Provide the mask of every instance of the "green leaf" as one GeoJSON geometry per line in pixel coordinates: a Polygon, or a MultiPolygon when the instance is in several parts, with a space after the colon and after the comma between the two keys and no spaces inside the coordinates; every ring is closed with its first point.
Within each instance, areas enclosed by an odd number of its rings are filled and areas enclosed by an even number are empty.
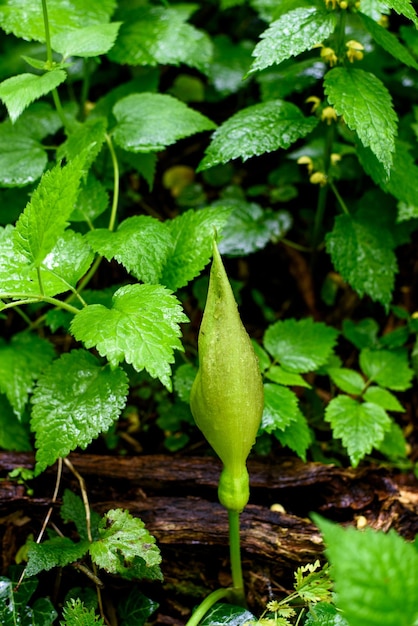
{"type": "Polygon", "coordinates": [[[22,112],[27,107],[34,101],[45,95],[54,89],[66,80],[66,74],[64,70],[60,69],[54,69],[42,75],[38,75],[27,73],[12,77],[7,79],[0,84],[0,98],[5,104],[12,122],[15,122],[22,112]]]}
{"type": "Polygon", "coordinates": [[[182,138],[187,137],[196,133],[216,128],[215,124],[206,117],[190,108],[182,102],[166,94],[141,93],[129,95],[121,100],[114,106],[113,111],[117,121],[113,134],[115,142],[123,149],[134,152],[145,152],[160,151],[182,138]]]}
{"type": "Polygon", "coordinates": [[[363,392],[365,386],[365,382],[362,376],[354,370],[347,368],[336,368],[332,367],[327,369],[327,372],[336,386],[343,391],[350,394],[359,395],[363,392]]]}
{"type": "Polygon", "coordinates": [[[153,377],[158,378],[171,391],[171,364],[174,360],[174,350],[184,350],[179,339],[180,332],[179,323],[188,321],[177,300],[170,291],[159,285],[128,285],[119,289],[113,296],[113,307],[109,309],[99,304],[93,304],[83,309],[72,321],[71,330],[76,339],[84,342],[87,348],[95,347],[102,356],[106,356],[114,367],[124,359],[138,371],[145,369],[153,377]]]}
{"type": "Polygon", "coordinates": [[[225,96],[238,91],[248,83],[242,78],[249,67],[251,60],[251,44],[245,40],[238,43],[233,42],[227,35],[218,35],[213,38],[214,48],[214,55],[209,71],[209,77],[217,92],[225,96]]]}
{"type": "MultiPolygon", "coordinates": [[[[48,18],[50,31],[53,36],[59,32],[80,28],[109,21],[116,5],[116,0],[89,0],[87,6],[84,0],[67,0],[64,5],[61,0],[48,0],[48,18]]],[[[45,41],[45,30],[42,10],[39,9],[39,0],[3,0],[0,9],[0,26],[8,33],[13,33],[16,37],[30,40],[45,41]]]]}
{"type": "Polygon", "coordinates": [[[377,345],[378,341],[377,336],[379,332],[379,326],[374,318],[364,318],[358,322],[354,322],[351,320],[343,320],[343,325],[342,330],[343,336],[356,346],[360,350],[364,348],[371,348],[377,345]]]}
{"type": "Polygon", "coordinates": [[[53,248],[57,239],[64,231],[68,220],[73,210],[78,191],[79,184],[83,171],[83,158],[79,157],[62,168],[58,165],[44,174],[30,201],[21,215],[16,225],[15,238],[17,247],[30,263],[39,266],[47,255],[53,248]]]}
{"type": "Polygon", "coordinates": [[[5,187],[16,187],[28,185],[36,181],[42,174],[47,164],[47,155],[45,150],[38,140],[28,135],[22,131],[12,127],[6,123],[0,124],[0,186],[5,187]]]}
{"type": "Polygon", "coordinates": [[[299,410],[298,403],[298,399],[295,393],[289,389],[280,385],[264,383],[264,395],[265,399],[264,408],[261,425],[262,430],[268,433],[271,433],[278,429],[283,431],[295,420],[299,410]]]}
{"type": "Polygon", "coordinates": [[[359,12],[358,14],[361,18],[362,22],[373,38],[384,50],[406,65],[415,69],[418,69],[418,64],[405,46],[404,46],[399,42],[398,38],[389,31],[378,24],[377,22],[366,15],[359,12]]]}
{"type": "MultiPolygon", "coordinates": [[[[63,496],[63,502],[60,509],[60,515],[64,522],[68,523],[70,521],[74,522],[81,540],[86,540],[89,538],[87,528],[86,511],[85,506],[80,496],[77,495],[68,489],[65,489],[63,496]]],[[[94,511],[90,510],[90,528],[93,539],[98,539],[98,526],[102,517],[94,511]]]]}
{"type": "Polygon", "coordinates": [[[239,157],[244,161],[251,157],[274,151],[280,148],[286,148],[299,139],[304,137],[316,127],[318,120],[314,117],[305,118],[299,109],[294,104],[279,100],[273,100],[250,106],[238,112],[221,125],[215,132],[197,171],[203,170],[239,157]]]}
{"type": "Polygon", "coordinates": [[[224,603],[219,602],[213,605],[200,622],[200,626],[244,626],[247,624],[257,624],[257,618],[245,608],[224,603]]]}
{"type": "Polygon", "coordinates": [[[82,350],[75,350],[63,355],[50,366],[39,380],[32,399],[33,406],[31,424],[32,428],[36,435],[37,459],[36,470],[37,474],[43,471],[48,465],[52,465],[58,458],[67,456],[69,452],[77,447],[84,449],[99,433],[107,431],[119,415],[125,403],[128,389],[126,374],[119,368],[111,369],[108,365],[102,366],[94,356],[82,350]]]}
{"type": "Polygon", "coordinates": [[[391,421],[391,429],[386,432],[383,441],[379,444],[378,448],[380,452],[390,459],[396,462],[397,461],[406,459],[408,450],[408,445],[402,430],[400,426],[395,422],[391,421]]]}
{"type": "Polygon", "coordinates": [[[376,404],[369,402],[361,403],[347,396],[340,395],[330,401],[325,412],[325,420],[331,424],[334,438],[342,438],[343,444],[346,448],[352,464],[355,468],[363,457],[382,442],[385,431],[389,430],[391,421],[384,409],[376,404]]]}
{"type": "Polygon", "coordinates": [[[84,221],[90,224],[107,209],[109,202],[109,196],[104,186],[89,172],[86,179],[82,181],[79,194],[77,198],[75,207],[69,219],[76,222],[84,221]]]}
{"type": "Polygon", "coordinates": [[[285,235],[292,225],[290,214],[285,211],[278,211],[274,212],[269,209],[265,209],[256,203],[249,203],[242,200],[233,198],[218,201],[211,206],[222,206],[227,207],[232,211],[222,231],[222,239],[219,246],[221,254],[244,256],[256,251],[265,247],[270,240],[276,240],[285,235]]]}
{"type": "Polygon", "coordinates": [[[304,623],[305,626],[349,626],[339,610],[332,604],[328,602],[319,602],[311,606],[304,623]]]}
{"type": "Polygon", "coordinates": [[[53,49],[63,55],[64,59],[71,56],[88,57],[93,57],[105,54],[112,48],[117,37],[121,22],[95,24],[76,29],[69,29],[58,33],[52,37],[52,45],[53,49]]]}
{"type": "Polygon", "coordinates": [[[174,376],[174,389],[177,394],[182,401],[189,404],[190,398],[190,393],[192,385],[196,376],[197,370],[194,366],[188,363],[186,363],[179,366],[176,370],[174,376]]]}
{"type": "Polygon", "coordinates": [[[161,555],[154,538],[145,527],[144,523],[138,518],[134,518],[129,512],[114,508],[106,513],[99,527],[99,539],[91,544],[89,550],[91,558],[96,565],[110,573],[125,575],[131,563],[135,563],[138,558],[145,562],[146,568],[158,568],[161,561],[161,555]]]}
{"type": "Polygon", "coordinates": [[[372,402],[380,406],[384,409],[390,411],[401,412],[405,412],[404,408],[399,402],[397,398],[390,392],[386,389],[376,386],[370,386],[364,394],[364,399],[367,401],[372,402]]]}
{"type": "Polygon", "coordinates": [[[340,215],[336,217],[333,230],[326,237],[326,248],[336,269],[361,297],[366,294],[386,307],[390,304],[397,265],[396,257],[393,251],[394,241],[390,229],[384,224],[377,223],[373,215],[362,209],[354,215],[340,215]]]}
{"type": "Polygon", "coordinates": [[[311,49],[314,45],[319,44],[329,37],[336,27],[336,20],[334,12],[328,12],[314,8],[297,8],[283,15],[277,20],[273,22],[265,32],[261,34],[262,41],[258,43],[252,54],[256,58],[251,67],[250,72],[261,70],[274,64],[278,64],[291,57],[311,49]]]}
{"type": "Polygon", "coordinates": [[[48,599],[44,598],[38,598],[31,607],[27,604],[37,587],[38,583],[36,579],[27,577],[19,586],[18,590],[16,590],[16,582],[5,577],[0,577],[0,623],[4,626],[52,626],[57,617],[57,613],[48,599]]]}
{"type": "Polygon", "coordinates": [[[418,26],[418,20],[416,12],[412,5],[411,0],[385,0],[385,4],[391,8],[399,14],[399,15],[403,15],[414,22],[415,26],[418,26]]]}
{"type": "Polygon", "coordinates": [[[274,435],[281,444],[288,447],[295,452],[300,458],[306,462],[306,452],[312,442],[312,439],[309,427],[306,419],[300,410],[298,410],[290,424],[282,431],[278,429],[274,431],[274,435]]]}
{"type": "Polygon", "coordinates": [[[26,572],[26,576],[33,576],[42,571],[48,571],[55,567],[63,567],[82,558],[88,550],[90,543],[86,540],[76,543],[67,537],[55,537],[38,544],[31,541],[28,552],[28,562],[26,572]]]}
{"type": "Polygon", "coordinates": [[[0,392],[6,395],[17,417],[21,418],[30,393],[33,391],[35,382],[53,359],[54,351],[52,344],[48,341],[32,333],[22,332],[13,335],[9,344],[0,339],[0,392]]]}
{"type": "Polygon", "coordinates": [[[11,451],[32,451],[32,446],[31,444],[28,430],[16,416],[10,404],[5,395],[0,394],[0,449],[11,451]]]}
{"type": "Polygon", "coordinates": [[[105,623],[101,617],[95,615],[95,608],[88,609],[81,600],[80,598],[71,598],[65,605],[63,609],[63,617],[66,622],[60,622],[61,626],[105,626],[105,623]]]}
{"type": "Polygon", "coordinates": [[[407,542],[392,530],[388,532],[376,531],[370,528],[360,531],[353,528],[344,529],[337,525],[316,516],[315,521],[322,531],[326,545],[326,554],[331,563],[336,593],[336,603],[351,626],[410,626],[418,620],[418,609],[416,601],[418,594],[418,552],[413,545],[407,542]]]}
{"type": "Polygon", "coordinates": [[[229,207],[219,206],[214,206],[195,211],[189,210],[166,223],[173,242],[171,249],[162,273],[161,282],[170,289],[176,290],[184,286],[199,274],[209,261],[212,255],[212,248],[214,233],[222,231],[230,213],[229,207]]]}
{"type": "Polygon", "coordinates": [[[284,369],[278,365],[272,365],[265,373],[265,377],[269,380],[281,385],[288,386],[299,386],[309,388],[312,386],[299,374],[289,372],[284,369]]]}
{"type": "Polygon", "coordinates": [[[411,382],[413,378],[414,374],[408,363],[408,356],[406,350],[402,349],[394,350],[375,350],[365,349],[360,352],[360,366],[367,377],[374,382],[383,387],[398,391],[403,391],[411,387],[411,382]]]}
{"type": "Polygon", "coordinates": [[[57,152],[57,161],[66,158],[68,162],[74,160],[81,152],[86,151],[85,169],[89,168],[96,158],[100,151],[104,142],[107,128],[107,122],[105,118],[99,117],[89,118],[82,124],[78,124],[72,131],[65,142],[61,144],[57,152]]]}
{"type": "Polygon", "coordinates": [[[149,617],[156,611],[159,605],[153,600],[147,597],[137,589],[133,587],[128,596],[118,603],[118,615],[121,620],[121,626],[129,626],[129,624],[135,624],[135,626],[144,626],[149,621],[149,617]]]}
{"type": "Polygon", "coordinates": [[[96,229],[87,234],[87,239],[94,250],[109,260],[114,258],[124,266],[126,270],[139,280],[148,283],[159,284],[172,243],[172,238],[166,224],[152,217],[143,215],[128,218],[121,223],[116,232],[111,232],[107,229],[96,229]]]}
{"type": "Polygon", "coordinates": [[[124,21],[115,45],[109,55],[112,60],[121,64],[154,66],[159,65],[172,65],[179,66],[180,62],[206,72],[212,56],[212,44],[208,35],[189,24],[185,23],[193,7],[177,6],[150,7],[144,6],[138,9],[123,11],[117,16],[124,21]]]}
{"type": "Polygon", "coordinates": [[[313,371],[326,363],[331,355],[339,332],[321,322],[314,322],[311,318],[297,321],[293,319],[276,322],[269,327],[264,336],[264,347],[279,362],[282,367],[290,372],[303,373],[313,371]]]}
{"type": "Polygon", "coordinates": [[[324,89],[330,103],[335,109],[338,115],[342,115],[349,129],[356,131],[363,145],[370,148],[389,175],[395,149],[395,140],[397,132],[397,116],[393,108],[391,96],[384,84],[372,73],[359,69],[336,67],[326,73],[324,80],[324,89]]]}

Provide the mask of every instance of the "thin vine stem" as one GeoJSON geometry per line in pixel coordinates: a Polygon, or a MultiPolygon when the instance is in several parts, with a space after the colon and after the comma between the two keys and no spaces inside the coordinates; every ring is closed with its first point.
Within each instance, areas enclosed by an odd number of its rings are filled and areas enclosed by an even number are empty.
{"type": "MultiPolygon", "coordinates": [[[[47,4],[47,0],[42,0],[43,19],[44,25],[45,37],[47,60],[47,66],[51,69],[53,65],[53,58],[51,42],[49,23],[48,11],[47,4]]],[[[60,118],[64,128],[67,128],[67,121],[59,96],[58,92],[55,87],[52,91],[52,95],[55,107],[60,118]]]]}
{"type": "Polygon", "coordinates": [[[55,306],[59,308],[65,309],[71,313],[76,314],[80,312],[80,310],[64,301],[59,300],[56,298],[43,295],[31,295],[31,294],[7,292],[7,293],[0,293],[0,299],[5,298],[21,298],[23,299],[15,302],[11,302],[3,306],[2,310],[13,308],[24,304],[38,302],[46,302],[55,306]]]}
{"type": "Polygon", "coordinates": [[[335,185],[332,181],[329,182],[330,186],[333,192],[336,197],[339,204],[342,210],[346,215],[350,215],[350,213],[343,199],[339,193],[338,190],[335,185]]]}
{"type": "Polygon", "coordinates": [[[231,592],[231,588],[222,588],[214,591],[207,596],[205,598],[195,610],[187,622],[185,626],[197,626],[211,608],[215,604],[220,600],[224,598],[228,598],[231,592]]]}
{"type": "Polygon", "coordinates": [[[110,136],[106,132],[105,138],[111,157],[113,166],[114,178],[114,183],[113,198],[110,218],[108,227],[109,231],[113,231],[115,226],[117,213],[117,209],[119,200],[119,166],[116,154],[113,145],[112,141],[110,136]]]}
{"type": "Polygon", "coordinates": [[[241,559],[240,536],[240,513],[236,511],[228,510],[229,534],[230,556],[232,580],[233,580],[233,594],[236,602],[243,606],[246,604],[245,599],[241,559]]]}

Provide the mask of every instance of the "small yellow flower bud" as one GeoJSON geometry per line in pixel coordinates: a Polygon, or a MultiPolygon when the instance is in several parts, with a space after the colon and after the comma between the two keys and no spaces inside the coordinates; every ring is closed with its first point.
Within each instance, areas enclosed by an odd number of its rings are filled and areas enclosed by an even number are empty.
{"type": "Polygon", "coordinates": [[[380,19],[378,20],[378,24],[384,28],[388,28],[389,26],[389,19],[387,15],[381,15],[380,19]]]}
{"type": "Polygon", "coordinates": [[[327,106],[322,110],[321,115],[321,119],[322,121],[326,121],[329,126],[333,121],[337,121],[337,114],[335,110],[332,106],[327,106]]]}
{"type": "Polygon", "coordinates": [[[310,182],[314,184],[319,184],[323,187],[327,182],[327,178],[325,174],[321,172],[317,171],[317,172],[312,173],[310,177],[310,182]]]}
{"type": "Polygon", "coordinates": [[[213,258],[207,299],[198,339],[199,369],[191,390],[190,405],[194,419],[207,440],[220,458],[224,466],[221,474],[218,491],[220,501],[228,510],[240,512],[245,506],[249,497],[249,481],[246,460],[255,440],[262,416],[264,401],[264,392],[258,361],[250,339],[241,321],[234,296],[217,247],[214,242],[213,258]]]}
{"type": "Polygon", "coordinates": [[[297,159],[297,163],[301,165],[307,165],[308,172],[311,173],[313,170],[313,162],[311,158],[309,156],[303,155],[297,159]]]}
{"type": "Polygon", "coordinates": [[[312,103],[312,105],[311,112],[315,112],[315,111],[319,106],[321,102],[320,98],[316,96],[310,96],[304,101],[307,103],[313,102],[312,103]]]}
{"type": "Polygon", "coordinates": [[[334,50],[330,47],[325,47],[324,45],[321,50],[320,56],[325,62],[329,63],[330,67],[333,67],[338,61],[338,59],[334,50]]]}
{"type": "Polygon", "coordinates": [[[341,161],[341,155],[337,153],[332,153],[330,157],[330,160],[332,165],[336,165],[337,163],[341,161]]]}
{"type": "Polygon", "coordinates": [[[351,40],[346,43],[347,50],[346,54],[349,61],[354,63],[354,60],[361,60],[364,55],[363,53],[364,47],[359,41],[351,40]]]}
{"type": "Polygon", "coordinates": [[[348,7],[348,2],[347,2],[344,0],[342,0],[340,3],[340,7],[342,10],[346,10],[348,7]]]}
{"type": "Polygon", "coordinates": [[[333,9],[335,9],[337,4],[337,0],[324,0],[325,4],[327,9],[331,7],[333,9]]]}

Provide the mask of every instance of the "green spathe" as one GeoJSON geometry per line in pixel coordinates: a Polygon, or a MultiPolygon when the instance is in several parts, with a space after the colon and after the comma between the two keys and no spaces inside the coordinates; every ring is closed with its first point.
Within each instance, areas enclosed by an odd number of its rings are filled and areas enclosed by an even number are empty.
{"type": "Polygon", "coordinates": [[[191,391],[190,402],[191,410],[197,425],[222,461],[224,466],[221,476],[218,490],[220,502],[229,510],[241,511],[247,503],[249,495],[249,483],[246,460],[253,444],[261,421],[264,401],[262,381],[258,361],[249,337],[241,321],[236,304],[216,243],[214,243],[213,260],[210,277],[207,300],[198,339],[199,361],[199,369],[191,391]]]}

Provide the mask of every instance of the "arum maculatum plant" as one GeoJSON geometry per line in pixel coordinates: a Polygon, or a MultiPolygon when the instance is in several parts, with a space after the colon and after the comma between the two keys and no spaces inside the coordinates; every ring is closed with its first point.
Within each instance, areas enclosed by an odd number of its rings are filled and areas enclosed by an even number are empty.
{"type": "Polygon", "coordinates": [[[189,625],[197,623],[214,602],[223,597],[244,606],[245,600],[240,554],[239,515],[249,500],[249,478],[246,462],[260,426],[264,403],[263,385],[258,361],[250,339],[242,323],[234,296],[215,241],[213,242],[213,257],[207,299],[198,339],[199,368],[191,390],[190,405],[195,422],[223,463],[218,489],[219,500],[228,512],[231,565],[233,588],[216,590],[200,605],[189,621],[189,625]]]}

